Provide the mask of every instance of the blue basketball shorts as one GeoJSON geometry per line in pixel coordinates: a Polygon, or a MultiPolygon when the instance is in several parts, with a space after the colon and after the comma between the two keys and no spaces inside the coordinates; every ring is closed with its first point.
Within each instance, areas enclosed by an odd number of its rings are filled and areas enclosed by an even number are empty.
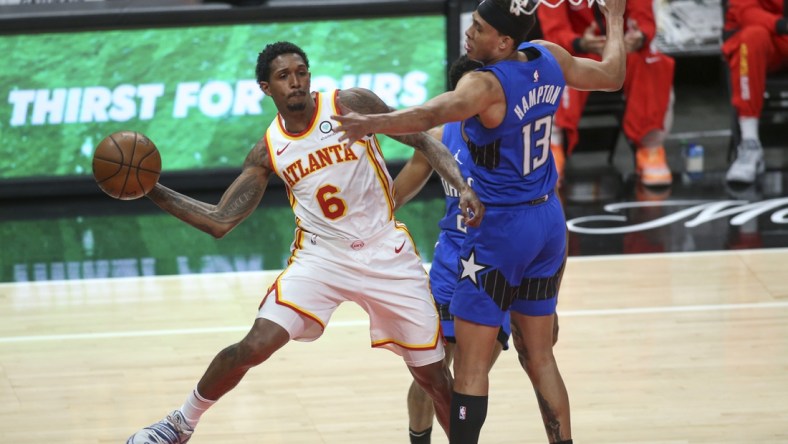
{"type": "Polygon", "coordinates": [[[487,205],[485,216],[479,228],[469,228],[459,254],[459,277],[450,306],[451,314],[468,321],[490,326],[500,325],[508,310],[531,316],[544,316],[556,313],[557,295],[566,255],[566,222],[559,199],[552,194],[547,201],[535,205],[501,206],[487,205]]]}
{"type": "MultiPolygon", "coordinates": [[[[440,315],[442,332],[448,342],[455,342],[454,323],[449,307],[457,284],[459,262],[458,258],[462,237],[442,231],[439,236],[435,248],[433,260],[429,274],[431,290],[440,315]]],[[[506,350],[508,348],[508,341],[511,335],[510,317],[507,310],[501,323],[501,330],[498,335],[498,339],[506,350]]]]}

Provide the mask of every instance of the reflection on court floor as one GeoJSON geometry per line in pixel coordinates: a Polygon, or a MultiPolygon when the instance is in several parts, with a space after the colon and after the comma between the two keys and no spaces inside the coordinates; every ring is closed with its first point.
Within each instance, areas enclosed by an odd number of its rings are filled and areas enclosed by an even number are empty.
{"type": "MultiPolygon", "coordinates": [[[[265,204],[228,235],[218,240],[160,211],[148,211],[143,214],[103,214],[94,207],[87,216],[78,214],[49,218],[0,217],[0,282],[19,282],[259,271],[282,269],[288,261],[295,226],[291,208],[283,204],[265,204]]],[[[783,186],[774,187],[768,192],[753,190],[747,193],[732,193],[718,186],[719,178],[710,177],[708,183],[676,184],[668,190],[644,190],[610,180],[599,180],[592,186],[579,180],[569,184],[562,195],[568,223],[570,256],[707,251],[761,248],[788,247],[788,198],[782,196],[783,186]],[[578,189],[585,190],[581,198],[578,189]]],[[[406,223],[425,264],[431,262],[438,231],[437,222],[445,210],[437,180],[421,193],[426,196],[413,201],[397,212],[397,217],[406,223]]],[[[111,207],[105,198],[93,205],[111,207]]]]}

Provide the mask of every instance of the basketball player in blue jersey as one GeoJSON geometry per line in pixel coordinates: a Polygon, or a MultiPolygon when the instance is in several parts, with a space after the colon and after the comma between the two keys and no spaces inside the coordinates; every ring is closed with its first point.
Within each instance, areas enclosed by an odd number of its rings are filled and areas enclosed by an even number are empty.
{"type": "MultiPolygon", "coordinates": [[[[273,173],[283,180],[296,218],[295,238],[288,264],[264,296],[251,329],[243,339],[219,352],[180,408],[131,436],[126,444],[180,444],[188,442],[203,413],[238,384],[250,369],[264,362],[291,340],[314,341],[320,337],[337,307],[344,301],[357,302],[369,315],[372,346],[389,350],[401,356],[413,377],[433,400],[439,422],[448,433],[452,380],[445,363],[438,315],[430,292],[428,277],[405,226],[394,219],[393,185],[374,133],[352,144],[341,144],[331,115],[349,111],[365,113],[390,110],[372,91],[357,88],[323,93],[310,91],[309,63],[305,52],[290,42],[278,42],[267,46],[257,57],[257,80],[265,94],[271,97],[279,112],[261,140],[249,151],[239,177],[233,181],[216,205],[200,202],[159,184],[146,196],[165,211],[220,239],[257,209],[273,173]]],[[[394,138],[419,150],[446,182],[458,190],[463,223],[470,227],[478,225],[485,210],[474,191],[465,183],[452,154],[440,142],[424,133],[394,138]]]]}
{"type": "Polygon", "coordinates": [[[484,0],[479,4],[466,31],[465,49],[470,58],[482,62],[486,67],[462,77],[456,88],[418,106],[378,115],[349,114],[337,117],[345,143],[351,143],[369,133],[406,134],[425,130],[447,122],[462,121],[462,133],[470,152],[473,187],[488,210],[485,219],[477,229],[469,228],[460,252],[460,273],[450,309],[455,318],[456,343],[450,437],[451,444],[477,443],[487,412],[489,383],[488,374],[499,326],[507,310],[511,310],[512,336],[521,363],[533,384],[549,443],[572,443],[568,394],[553,354],[552,345],[558,291],[566,258],[566,224],[560,202],[554,194],[557,175],[549,144],[553,116],[565,85],[582,90],[618,90],[624,82],[626,54],[623,37],[624,0],[608,0],[601,8],[608,23],[605,49],[601,61],[573,57],[559,46],[545,41],[523,42],[536,18],[511,7],[511,0],[484,0]]]}
{"type": "MultiPolygon", "coordinates": [[[[441,318],[441,327],[446,341],[444,362],[449,366],[453,360],[455,338],[453,318],[450,313],[449,306],[457,282],[459,250],[465,236],[467,229],[462,222],[457,190],[442,179],[442,183],[445,193],[445,213],[439,224],[441,231],[436,244],[431,268],[429,274],[432,293],[441,318]]],[[[411,444],[430,444],[434,411],[433,402],[415,380],[409,388],[407,399],[409,422],[409,436],[411,444]]],[[[395,208],[399,208],[414,197],[425,185],[433,170],[426,157],[415,151],[413,156],[406,164],[394,180],[395,200],[395,208]]],[[[460,122],[452,122],[429,131],[430,135],[442,141],[453,154],[463,177],[468,177],[468,168],[471,164],[467,146],[460,133],[460,122]]],[[[452,64],[449,71],[449,85],[452,90],[463,75],[483,65],[463,55],[452,64]]],[[[503,349],[508,349],[508,342],[511,332],[509,316],[507,312],[500,328],[492,359],[491,366],[503,349]]]]}

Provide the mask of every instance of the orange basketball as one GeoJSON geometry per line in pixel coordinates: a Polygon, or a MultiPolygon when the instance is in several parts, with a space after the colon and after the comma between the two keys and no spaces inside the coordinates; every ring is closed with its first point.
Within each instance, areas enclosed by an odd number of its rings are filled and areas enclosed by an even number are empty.
{"type": "Polygon", "coordinates": [[[134,131],[119,131],[108,136],[98,144],[93,156],[92,167],[94,177],[98,185],[105,193],[114,198],[124,200],[131,200],[139,198],[151,191],[159,180],[161,169],[161,158],[158,150],[152,141],[142,134],[134,131]]]}

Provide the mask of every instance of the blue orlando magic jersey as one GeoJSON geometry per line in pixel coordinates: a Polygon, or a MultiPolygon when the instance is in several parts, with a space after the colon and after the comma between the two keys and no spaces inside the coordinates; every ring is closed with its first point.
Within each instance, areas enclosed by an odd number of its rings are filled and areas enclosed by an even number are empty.
{"type": "MultiPolygon", "coordinates": [[[[439,222],[439,227],[455,244],[460,245],[467,229],[462,222],[462,215],[459,206],[459,192],[442,178],[441,180],[445,193],[445,200],[446,208],[444,217],[439,222]]],[[[470,161],[468,156],[467,147],[462,137],[460,129],[460,122],[452,122],[444,125],[442,139],[443,144],[448,147],[454,156],[461,174],[468,182],[470,161]]]]}
{"type": "MultiPolygon", "coordinates": [[[[441,179],[445,193],[445,214],[439,223],[441,231],[435,247],[432,265],[429,272],[431,289],[436,303],[439,307],[443,334],[450,342],[454,342],[455,333],[453,318],[448,316],[448,307],[452,300],[457,282],[459,270],[459,251],[466,234],[466,228],[462,221],[462,217],[459,207],[459,198],[458,191],[441,179]]],[[[468,173],[470,161],[466,144],[462,137],[460,122],[453,122],[443,126],[442,143],[447,146],[454,156],[461,174],[469,185],[473,185],[468,173]]],[[[508,339],[511,333],[510,318],[507,310],[502,319],[501,330],[497,339],[503,344],[504,349],[508,349],[508,339]]]]}
{"type": "Polygon", "coordinates": [[[507,103],[507,111],[503,121],[497,128],[485,128],[476,116],[463,121],[463,129],[473,166],[471,173],[474,180],[474,190],[484,204],[511,205],[528,202],[546,195],[554,189],[558,177],[550,148],[550,139],[554,114],[559,106],[565,80],[558,63],[549,51],[540,45],[525,42],[517,48],[528,55],[529,61],[503,61],[478,69],[491,72],[497,77],[504,91],[507,103]]]}

